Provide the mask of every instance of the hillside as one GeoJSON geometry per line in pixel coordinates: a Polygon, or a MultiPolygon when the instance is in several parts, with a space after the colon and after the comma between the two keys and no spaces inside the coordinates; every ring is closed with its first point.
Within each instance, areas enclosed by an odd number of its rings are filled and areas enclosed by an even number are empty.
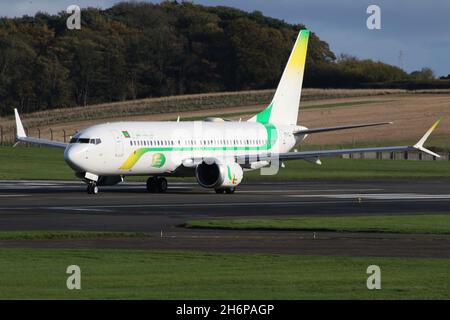
{"type": "MultiPolygon", "coordinates": [[[[313,135],[308,138],[304,147],[319,148],[326,146],[334,147],[353,146],[382,146],[395,143],[409,144],[416,141],[436,119],[442,116],[444,119],[434,134],[430,137],[429,146],[450,150],[450,144],[448,138],[450,131],[449,121],[450,117],[450,91],[441,90],[437,91],[428,90],[424,91],[387,90],[304,89],[298,122],[310,128],[361,123],[395,121],[395,125],[335,132],[313,135]]],[[[85,127],[101,122],[132,120],[176,120],[179,115],[182,121],[203,119],[208,116],[217,116],[234,119],[246,119],[262,109],[269,103],[273,90],[191,95],[147,99],[124,102],[36,112],[22,115],[23,121],[30,135],[63,140],[66,132],[66,140],[77,131],[85,127]]],[[[0,128],[3,133],[3,141],[9,144],[13,141],[14,120],[11,112],[8,118],[0,118],[0,128]]]]}
{"type": "MultiPolygon", "coordinates": [[[[0,18],[0,115],[9,115],[11,107],[17,107],[23,113],[146,98],[212,92],[270,89],[276,86],[299,30],[306,27],[300,23],[296,25],[264,16],[259,12],[247,12],[227,7],[208,7],[185,2],[180,3],[165,1],[160,4],[124,2],[105,10],[90,8],[82,9],[82,30],[67,30],[66,25],[67,14],[63,12],[57,15],[38,13],[34,17],[0,18]]],[[[362,61],[350,56],[337,59],[327,43],[321,40],[312,30],[309,46],[305,74],[305,87],[352,87],[374,82],[381,87],[383,82],[407,80],[409,76],[403,70],[383,63],[369,60],[362,61]]]]}

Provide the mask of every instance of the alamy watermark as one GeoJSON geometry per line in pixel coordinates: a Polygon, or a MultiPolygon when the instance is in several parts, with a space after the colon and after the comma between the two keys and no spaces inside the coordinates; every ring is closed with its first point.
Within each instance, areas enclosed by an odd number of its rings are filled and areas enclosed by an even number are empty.
{"type": "Polygon", "coordinates": [[[69,30],[81,30],[81,8],[77,5],[70,5],[66,10],[67,14],[71,14],[68,18],[66,22],[66,25],[69,30]]]}
{"type": "Polygon", "coordinates": [[[369,290],[375,290],[373,289],[380,290],[381,288],[381,270],[379,266],[375,265],[371,265],[367,267],[366,273],[371,275],[367,278],[366,285],[369,290]]]}
{"type": "Polygon", "coordinates": [[[369,30],[380,30],[381,28],[381,8],[377,5],[369,5],[367,8],[366,13],[371,15],[367,18],[366,23],[366,25],[369,30]]]}
{"type": "Polygon", "coordinates": [[[80,290],[81,288],[81,270],[79,266],[77,265],[71,265],[67,267],[66,272],[66,273],[71,275],[67,278],[66,285],[69,290],[75,290],[73,289],[80,290]]]}

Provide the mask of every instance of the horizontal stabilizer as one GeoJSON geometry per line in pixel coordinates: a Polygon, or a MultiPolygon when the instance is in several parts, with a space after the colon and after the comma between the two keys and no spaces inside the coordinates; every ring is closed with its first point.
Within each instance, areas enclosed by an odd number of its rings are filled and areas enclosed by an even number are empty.
{"type": "Polygon", "coordinates": [[[312,159],[318,159],[319,157],[358,153],[373,152],[393,152],[416,151],[420,151],[436,157],[440,157],[439,155],[427,149],[423,146],[427,139],[442,119],[438,119],[433,125],[415,145],[411,146],[400,146],[382,147],[364,148],[344,149],[309,151],[295,152],[275,153],[257,154],[259,155],[249,154],[244,154],[234,157],[238,163],[244,163],[262,161],[270,161],[277,159],[282,161],[287,160],[304,159],[309,161],[312,159]]]}
{"type": "Polygon", "coordinates": [[[383,122],[379,123],[373,123],[365,124],[349,125],[332,127],[324,128],[307,129],[301,130],[294,132],[295,135],[301,135],[308,134],[325,132],[342,130],[349,129],[367,127],[385,125],[389,124],[393,124],[393,122],[383,122]]]}

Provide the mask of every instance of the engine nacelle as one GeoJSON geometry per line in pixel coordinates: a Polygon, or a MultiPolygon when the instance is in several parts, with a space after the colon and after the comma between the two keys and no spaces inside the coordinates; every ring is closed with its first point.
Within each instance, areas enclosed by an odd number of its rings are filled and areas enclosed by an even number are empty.
{"type": "Polygon", "coordinates": [[[196,166],[195,174],[198,182],[202,187],[209,188],[235,187],[242,181],[243,175],[243,171],[240,165],[235,162],[225,163],[219,163],[216,161],[211,163],[203,162],[196,166]]]}

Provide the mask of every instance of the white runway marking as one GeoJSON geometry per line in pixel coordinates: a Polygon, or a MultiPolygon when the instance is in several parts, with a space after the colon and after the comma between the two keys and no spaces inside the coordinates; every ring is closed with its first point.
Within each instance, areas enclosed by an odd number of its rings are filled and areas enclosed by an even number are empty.
{"type": "Polygon", "coordinates": [[[388,193],[372,194],[316,194],[310,195],[312,194],[304,195],[288,195],[288,197],[322,197],[327,198],[350,199],[356,199],[360,198],[365,199],[388,200],[409,199],[450,199],[450,194],[439,194],[435,195],[431,194],[426,194],[404,193],[388,193]]]}
{"type": "MultiPolygon", "coordinates": [[[[287,189],[285,190],[239,190],[239,193],[282,193],[301,192],[305,193],[314,192],[337,192],[342,191],[340,192],[357,191],[380,191],[385,189],[320,189],[316,190],[306,189],[287,189]]],[[[308,194],[304,196],[314,196],[308,194]]]]}
{"type": "Polygon", "coordinates": [[[0,194],[0,197],[26,197],[30,195],[22,194],[0,194]]]}
{"type": "MultiPolygon", "coordinates": [[[[176,208],[207,207],[228,207],[251,206],[287,206],[307,204],[313,204],[317,203],[322,204],[325,202],[318,200],[316,201],[297,201],[275,202],[251,202],[229,203],[201,203],[167,204],[148,204],[126,205],[108,205],[96,206],[98,205],[85,206],[86,210],[92,210],[91,208],[100,208],[98,210],[103,210],[101,208],[109,208],[113,209],[128,208],[176,208]]],[[[428,201],[445,200],[450,199],[450,195],[445,198],[424,198],[420,199],[414,198],[425,202],[428,201]]],[[[404,200],[410,200],[410,198],[392,198],[390,199],[380,199],[389,202],[396,202],[404,200]]],[[[42,209],[58,209],[73,210],[74,207],[68,207],[39,207],[42,209]]],[[[344,201],[326,201],[327,204],[338,204],[344,201]]],[[[342,198],[343,200],[356,199],[358,198],[342,198]]],[[[317,195],[320,197],[329,197],[324,195],[317,195]]],[[[376,198],[375,198],[367,200],[381,200],[376,198]]],[[[303,195],[299,196],[303,198],[303,195]]]]}
{"type": "MultiPolygon", "coordinates": [[[[47,206],[39,206],[31,208],[27,207],[0,207],[0,211],[7,210],[33,210],[37,209],[52,210],[83,211],[88,211],[111,212],[115,209],[144,208],[184,208],[207,207],[215,208],[220,207],[259,206],[271,206],[275,205],[280,206],[291,206],[293,205],[301,207],[301,205],[310,204],[341,204],[344,202],[354,201],[358,198],[335,198],[335,200],[330,200],[326,201],[320,200],[313,201],[309,200],[301,201],[271,202],[252,202],[230,203],[201,203],[179,204],[148,204],[126,205],[89,205],[81,207],[76,207],[68,206],[64,207],[58,206],[59,207],[47,206]]],[[[381,199],[373,198],[375,199],[366,198],[367,201],[375,202],[381,200],[384,202],[391,202],[393,203],[412,200],[409,198],[381,199]]],[[[450,195],[445,198],[413,198],[421,202],[426,202],[447,201],[450,199],[450,195]]],[[[322,195],[315,195],[322,198],[326,198],[328,196],[322,195]]]]}
{"type": "Polygon", "coordinates": [[[90,211],[107,212],[111,212],[111,210],[105,209],[92,209],[88,207],[84,208],[78,207],[47,207],[47,209],[56,210],[62,210],[79,211],[90,211]]]}

